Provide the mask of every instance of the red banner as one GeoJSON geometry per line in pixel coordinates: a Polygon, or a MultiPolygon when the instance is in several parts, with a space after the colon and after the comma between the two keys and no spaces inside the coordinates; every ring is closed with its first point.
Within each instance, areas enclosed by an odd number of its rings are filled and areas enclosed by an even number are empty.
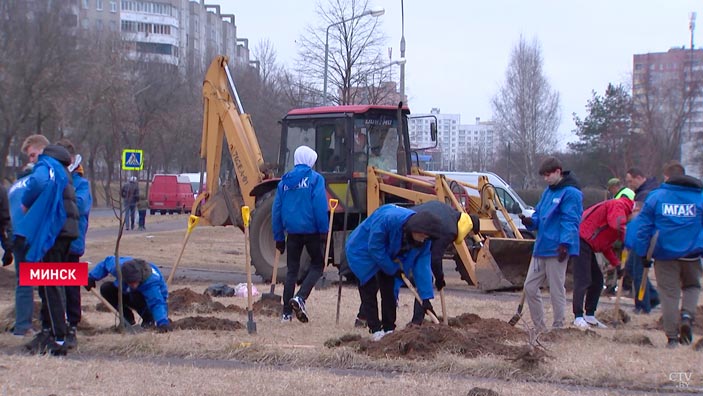
{"type": "Polygon", "coordinates": [[[63,263],[35,263],[21,262],[19,268],[19,282],[20,286],[85,286],[88,282],[88,262],[77,263],[73,262],[63,263]]]}

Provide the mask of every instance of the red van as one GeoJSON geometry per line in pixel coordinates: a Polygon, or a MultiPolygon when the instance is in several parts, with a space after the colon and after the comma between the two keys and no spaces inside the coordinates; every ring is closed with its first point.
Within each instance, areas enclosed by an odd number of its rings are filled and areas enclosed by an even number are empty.
{"type": "Polygon", "coordinates": [[[169,214],[178,213],[186,213],[190,212],[194,201],[194,195],[190,180],[186,177],[173,174],[157,174],[153,176],[148,195],[148,201],[150,212],[153,216],[157,212],[164,214],[168,212],[169,214]]]}

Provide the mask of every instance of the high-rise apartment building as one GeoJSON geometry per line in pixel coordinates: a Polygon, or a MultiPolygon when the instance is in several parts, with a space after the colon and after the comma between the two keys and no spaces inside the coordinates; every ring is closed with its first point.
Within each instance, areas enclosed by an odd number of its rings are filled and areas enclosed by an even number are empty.
{"type": "Polygon", "coordinates": [[[77,14],[79,29],[88,32],[119,32],[131,59],[173,65],[183,74],[202,75],[212,58],[219,54],[229,55],[230,62],[247,65],[249,61],[248,39],[237,37],[237,31],[234,14],[222,14],[219,5],[207,4],[201,0],[78,0],[77,14]]]}
{"type": "Polygon", "coordinates": [[[462,125],[460,114],[442,114],[439,108],[433,108],[429,114],[413,114],[409,122],[409,135],[412,148],[420,148],[429,147],[434,145],[429,134],[430,128],[429,124],[436,118],[437,126],[437,145],[436,149],[426,151],[432,158],[425,157],[427,169],[432,170],[455,171],[475,171],[486,170],[492,162],[495,152],[494,125],[489,122],[481,122],[477,116],[475,124],[462,125]]]}
{"type": "Polygon", "coordinates": [[[657,53],[637,54],[633,56],[633,102],[636,108],[641,109],[646,106],[656,110],[661,118],[657,127],[662,128],[681,128],[670,132],[679,134],[681,149],[681,162],[686,168],[688,173],[697,177],[701,176],[700,162],[696,158],[699,151],[698,147],[703,136],[703,50],[699,49],[673,48],[666,52],[657,53]]]}

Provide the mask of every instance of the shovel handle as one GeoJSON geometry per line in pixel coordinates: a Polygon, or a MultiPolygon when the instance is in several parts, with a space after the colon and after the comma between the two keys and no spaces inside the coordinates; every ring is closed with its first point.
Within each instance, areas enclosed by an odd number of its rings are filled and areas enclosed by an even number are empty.
{"type": "Polygon", "coordinates": [[[90,288],[90,292],[98,298],[100,302],[104,304],[118,319],[120,319],[120,315],[118,311],[98,292],[95,288],[90,288]]]}
{"type": "MultiPolygon", "coordinates": [[[[417,301],[421,304],[422,304],[422,300],[419,295],[417,291],[406,276],[404,275],[406,274],[401,274],[402,279],[417,301]]],[[[427,311],[428,316],[429,316],[433,323],[438,324],[440,323],[438,319],[431,311],[427,311]]]]}
{"type": "Polygon", "coordinates": [[[439,292],[440,296],[442,313],[443,317],[443,323],[448,326],[448,318],[446,308],[445,300],[444,289],[441,289],[439,292]]]}
{"type": "Polygon", "coordinates": [[[331,241],[332,229],[334,217],[334,213],[338,205],[338,199],[330,199],[329,202],[330,214],[329,219],[327,236],[326,241],[325,252],[323,266],[323,272],[327,265],[328,260],[331,241]]]}

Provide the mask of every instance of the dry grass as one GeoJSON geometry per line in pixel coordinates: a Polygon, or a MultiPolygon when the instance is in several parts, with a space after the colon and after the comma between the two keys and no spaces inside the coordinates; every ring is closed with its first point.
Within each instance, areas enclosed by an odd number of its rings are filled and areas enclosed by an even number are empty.
{"type": "MultiPolygon", "coordinates": [[[[662,331],[645,329],[659,318],[659,314],[633,317],[631,322],[618,329],[599,330],[596,337],[589,337],[580,332],[568,332],[552,342],[543,341],[549,357],[535,369],[527,370],[503,357],[487,356],[471,359],[444,353],[431,360],[373,359],[348,347],[325,348],[325,340],[347,334],[368,335],[365,331],[352,327],[359,302],[357,289],[343,287],[340,326],[335,326],[336,286],[325,290],[314,290],[308,304],[311,323],[281,324],[277,318],[256,315],[257,335],[248,335],[245,329],[233,331],[208,331],[180,330],[167,334],[144,333],[123,335],[111,331],[115,321],[111,314],[95,311],[96,297],[84,292],[85,319],[94,330],[79,333],[79,349],[64,359],[23,356],[19,340],[7,334],[0,334],[0,347],[9,352],[0,368],[6,394],[112,394],[119,388],[125,394],[228,394],[232,391],[276,395],[299,391],[309,395],[350,394],[366,395],[383,393],[391,395],[465,394],[474,386],[494,389],[502,395],[519,394],[616,394],[618,389],[676,389],[669,376],[672,372],[692,373],[689,387],[703,389],[703,357],[689,348],[665,349],[662,331]],[[641,346],[633,343],[637,336],[649,338],[655,346],[641,346]],[[207,363],[196,359],[211,359],[207,363]]],[[[184,255],[183,266],[221,270],[244,271],[243,239],[240,231],[231,228],[196,228],[184,255]]],[[[183,230],[157,233],[127,234],[122,241],[121,252],[143,257],[161,265],[170,266],[179,250],[186,225],[183,230]]],[[[494,299],[481,294],[446,293],[449,317],[471,312],[485,318],[509,319],[514,313],[518,299],[494,299]]],[[[114,240],[88,240],[87,260],[96,262],[112,252],[114,240]]],[[[412,298],[403,290],[398,311],[399,329],[409,322],[412,312],[412,298]]],[[[246,315],[229,312],[215,312],[207,315],[247,323],[246,315]]],[[[187,287],[199,294],[209,285],[204,283],[176,284],[171,289],[187,287]]],[[[245,308],[246,298],[214,298],[225,305],[234,304],[245,308]]],[[[0,312],[13,304],[7,290],[0,294],[0,312]]],[[[453,275],[447,278],[450,287],[466,287],[453,275]]],[[[518,326],[530,326],[529,315],[526,311],[518,326]]],[[[194,311],[171,316],[175,320],[198,314],[194,311]]],[[[268,290],[268,285],[256,285],[261,290],[268,290]]],[[[550,304],[544,299],[548,317],[550,304]]],[[[279,284],[277,294],[283,293],[279,284]]]]}

